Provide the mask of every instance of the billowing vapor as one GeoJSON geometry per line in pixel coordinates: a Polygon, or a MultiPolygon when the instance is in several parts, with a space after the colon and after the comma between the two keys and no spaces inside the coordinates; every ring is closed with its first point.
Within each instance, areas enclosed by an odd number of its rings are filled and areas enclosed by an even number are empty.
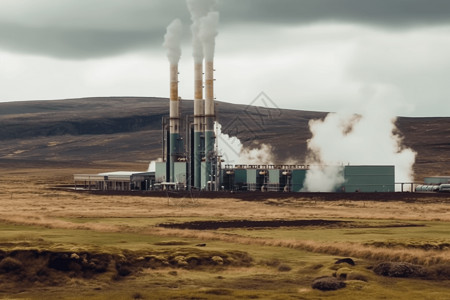
{"type": "Polygon", "coordinates": [[[402,145],[402,139],[399,135],[395,123],[396,119],[394,111],[400,107],[395,105],[400,102],[398,97],[381,89],[371,97],[358,114],[344,110],[340,112],[328,114],[324,120],[310,120],[309,126],[313,136],[308,142],[308,150],[307,163],[313,165],[305,180],[305,190],[313,192],[318,191],[324,192],[333,191],[343,183],[342,166],[346,164],[359,165],[395,165],[395,182],[413,182],[413,169],[416,153],[412,150],[402,145]]]}
{"type": "Polygon", "coordinates": [[[200,19],[200,25],[198,35],[199,38],[202,43],[204,56],[206,61],[213,61],[215,48],[215,38],[218,33],[219,13],[215,11],[211,11],[205,16],[200,19]]]}
{"type": "Polygon", "coordinates": [[[195,63],[201,63],[204,57],[203,51],[203,47],[202,42],[199,37],[200,25],[201,27],[200,19],[206,16],[210,11],[214,10],[216,4],[216,0],[187,0],[187,6],[191,15],[192,25],[191,24],[193,56],[195,63]]]}
{"type": "Polygon", "coordinates": [[[176,19],[171,22],[167,28],[166,35],[165,33],[163,46],[167,49],[167,56],[171,64],[178,64],[181,56],[181,42],[183,30],[182,22],[178,19],[176,19]]]}
{"type": "Polygon", "coordinates": [[[304,182],[304,191],[315,192],[334,192],[340,186],[345,182],[343,171],[344,170],[343,166],[319,165],[311,165],[304,182]]]}
{"type": "Polygon", "coordinates": [[[162,158],[159,158],[155,160],[152,160],[149,164],[147,171],[148,172],[155,172],[156,168],[156,162],[161,162],[163,161],[162,158]]]}
{"type": "Polygon", "coordinates": [[[221,131],[221,125],[216,122],[216,128],[218,143],[218,151],[224,161],[225,164],[229,164],[233,165],[240,164],[273,164],[274,158],[273,152],[271,146],[264,143],[260,144],[258,148],[250,148],[244,147],[240,140],[236,137],[231,137],[227,134],[223,134],[221,131]]]}

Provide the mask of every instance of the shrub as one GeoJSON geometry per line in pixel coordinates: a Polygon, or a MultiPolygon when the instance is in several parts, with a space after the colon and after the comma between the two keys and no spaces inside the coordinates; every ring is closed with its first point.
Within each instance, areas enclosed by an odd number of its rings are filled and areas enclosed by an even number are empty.
{"type": "Polygon", "coordinates": [[[118,275],[123,277],[126,276],[130,275],[132,272],[130,267],[126,265],[122,264],[116,264],[116,268],[117,272],[118,275]]]}
{"type": "Polygon", "coordinates": [[[49,259],[48,266],[50,268],[61,271],[70,271],[71,269],[71,264],[72,260],[68,254],[66,253],[52,253],[49,259]]]}
{"type": "Polygon", "coordinates": [[[339,259],[334,263],[336,264],[340,264],[344,263],[348,264],[352,266],[355,266],[355,261],[354,263],[353,259],[349,258],[341,258],[343,259],[339,259]]]}
{"type": "Polygon", "coordinates": [[[293,269],[289,266],[285,264],[281,264],[278,268],[278,271],[283,272],[288,272],[292,270],[293,269]]]}
{"type": "Polygon", "coordinates": [[[21,271],[23,270],[23,266],[21,262],[19,260],[9,257],[5,257],[0,263],[0,273],[7,273],[21,271]]]}
{"type": "Polygon", "coordinates": [[[412,277],[423,277],[426,273],[424,268],[420,266],[409,263],[403,262],[382,262],[375,266],[373,270],[377,275],[392,277],[399,277],[403,278],[412,277]]]}
{"type": "Polygon", "coordinates": [[[438,264],[440,265],[435,265],[429,268],[429,275],[440,279],[450,279],[450,264],[438,264]]]}
{"type": "Polygon", "coordinates": [[[340,281],[333,277],[327,276],[325,277],[321,277],[317,278],[313,281],[312,286],[313,289],[317,289],[322,291],[326,291],[337,290],[345,287],[346,286],[345,282],[340,281]]]}

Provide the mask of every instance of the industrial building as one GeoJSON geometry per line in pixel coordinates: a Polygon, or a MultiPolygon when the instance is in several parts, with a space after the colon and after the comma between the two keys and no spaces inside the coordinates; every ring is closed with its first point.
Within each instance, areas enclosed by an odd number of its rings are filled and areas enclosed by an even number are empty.
{"type": "Polygon", "coordinates": [[[116,191],[148,190],[154,189],[155,181],[155,172],[141,172],[119,171],[116,172],[94,174],[75,174],[74,179],[75,189],[95,190],[116,191]]]}
{"type": "MultiPolygon", "coordinates": [[[[178,92],[178,67],[179,55],[174,59],[169,56],[169,118],[162,118],[162,145],[163,161],[156,163],[154,172],[117,172],[97,174],[74,174],[75,185],[79,188],[105,190],[157,190],[161,189],[180,190],[217,191],[221,190],[238,191],[272,191],[299,192],[304,191],[304,181],[310,169],[308,165],[267,165],[263,163],[255,165],[224,165],[221,157],[218,153],[214,125],[216,121],[214,90],[214,63],[213,59],[214,35],[206,44],[209,48],[209,54],[200,59],[194,57],[194,110],[192,115],[180,115],[180,98],[178,92]]],[[[342,166],[344,181],[342,185],[337,187],[336,191],[343,192],[390,192],[395,191],[395,173],[394,166],[342,166]]],[[[180,49],[176,48],[169,53],[179,53],[180,49]]]]}
{"type": "MultiPolygon", "coordinates": [[[[304,181],[309,170],[308,166],[302,165],[226,165],[219,169],[218,180],[220,187],[216,190],[235,191],[243,191],[300,192],[304,191],[304,181]]],[[[84,189],[118,191],[136,191],[159,190],[188,190],[195,189],[193,185],[193,177],[189,174],[186,162],[175,162],[174,167],[174,182],[167,181],[167,162],[156,163],[156,172],[116,172],[96,174],[74,174],[75,187],[84,189]]],[[[344,177],[344,183],[336,188],[335,192],[395,192],[395,173],[394,166],[351,165],[342,167],[342,173],[344,177]]],[[[203,180],[201,190],[208,190],[208,182],[203,180]]]]}

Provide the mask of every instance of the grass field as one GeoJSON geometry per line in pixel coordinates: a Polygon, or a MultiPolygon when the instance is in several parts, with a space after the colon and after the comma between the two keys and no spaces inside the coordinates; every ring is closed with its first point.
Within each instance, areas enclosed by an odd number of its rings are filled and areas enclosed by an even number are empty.
{"type": "MultiPolygon", "coordinates": [[[[102,170],[68,167],[5,169],[0,178],[0,298],[11,299],[362,299],[447,299],[450,292],[450,198],[423,197],[418,201],[365,201],[345,200],[329,201],[298,197],[242,201],[234,198],[206,199],[171,199],[147,196],[143,197],[124,195],[98,195],[51,188],[56,185],[71,183],[72,173],[98,172],[102,170]],[[178,224],[191,222],[260,221],[300,220],[306,223],[318,219],[330,222],[317,225],[250,228],[235,227],[204,230],[161,227],[160,224],[178,224]],[[311,288],[315,279],[324,275],[346,286],[338,290],[324,291],[311,288]],[[335,262],[343,258],[351,258],[355,265],[335,262]]],[[[130,170],[136,166],[123,166],[130,170]]]]}

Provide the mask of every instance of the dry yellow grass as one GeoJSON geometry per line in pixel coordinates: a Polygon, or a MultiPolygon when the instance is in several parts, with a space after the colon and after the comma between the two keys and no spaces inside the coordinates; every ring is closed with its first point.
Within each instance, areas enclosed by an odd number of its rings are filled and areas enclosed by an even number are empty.
{"type": "Polygon", "coordinates": [[[366,201],[325,201],[305,199],[301,201],[292,199],[268,199],[265,203],[257,202],[246,202],[233,199],[197,199],[194,204],[190,199],[171,201],[165,198],[125,196],[115,196],[95,195],[50,189],[54,185],[72,182],[72,174],[78,172],[94,172],[94,170],[79,170],[78,169],[53,169],[43,170],[29,169],[13,170],[9,173],[1,173],[0,178],[0,199],[2,203],[0,210],[0,216],[8,216],[29,215],[47,217],[176,217],[184,216],[257,219],[266,218],[360,218],[404,220],[433,220],[450,221],[450,209],[447,203],[425,202],[406,203],[399,201],[386,202],[366,201]]]}
{"type": "MultiPolygon", "coordinates": [[[[450,221],[450,210],[447,203],[439,203],[422,201],[414,203],[364,201],[321,201],[286,199],[268,199],[264,202],[246,202],[233,199],[197,199],[193,203],[191,199],[171,201],[165,198],[97,195],[50,189],[52,185],[71,182],[71,176],[77,170],[69,169],[54,169],[42,171],[34,169],[22,169],[0,174],[1,192],[0,220],[13,223],[43,226],[52,228],[85,229],[107,232],[137,232],[155,235],[186,237],[207,240],[217,240],[244,244],[286,247],[336,255],[341,255],[380,260],[384,259],[388,260],[405,261],[427,265],[450,261],[450,253],[446,251],[426,251],[418,249],[385,249],[357,244],[339,243],[325,243],[313,241],[290,240],[244,237],[222,233],[180,230],[149,227],[135,227],[124,225],[97,223],[75,223],[60,218],[131,218],[140,217],[163,218],[192,217],[209,219],[214,218],[241,219],[264,219],[329,218],[415,220],[428,221],[433,220],[450,221]]],[[[86,172],[93,170],[82,170],[86,172]]]]}
{"type": "MultiPolygon", "coordinates": [[[[402,261],[426,266],[450,265],[450,250],[428,250],[408,248],[383,248],[365,244],[357,239],[347,239],[342,235],[334,241],[323,239],[314,240],[314,236],[325,231],[304,230],[304,236],[296,236],[301,229],[270,231],[264,235],[263,231],[227,230],[205,231],[161,228],[153,225],[163,222],[180,222],[190,220],[233,219],[303,219],[314,218],[357,219],[372,224],[385,223],[389,218],[388,224],[413,223],[417,221],[442,224],[450,221],[450,211],[447,204],[433,201],[422,201],[413,203],[364,201],[323,201],[311,199],[268,199],[263,202],[249,202],[232,199],[198,199],[193,202],[189,199],[169,201],[165,198],[126,196],[95,195],[50,188],[55,185],[72,183],[72,173],[93,173],[107,170],[91,169],[76,169],[68,167],[64,169],[5,169],[0,175],[0,221],[4,223],[30,225],[26,235],[12,234],[16,240],[5,237],[0,241],[14,246],[25,240],[30,244],[52,245],[52,234],[64,235],[55,244],[83,248],[85,237],[94,237],[85,245],[99,244],[96,250],[120,242],[120,248],[128,249],[144,240],[143,247],[158,247],[155,241],[180,240],[207,243],[209,248],[244,249],[257,258],[254,266],[247,268],[234,268],[223,270],[219,277],[213,269],[210,273],[179,269],[146,269],[138,276],[125,280],[111,283],[110,278],[102,277],[86,280],[77,278],[60,288],[44,286],[40,289],[35,287],[28,291],[31,299],[46,296],[66,298],[75,293],[84,293],[82,297],[101,299],[116,298],[130,298],[139,295],[163,299],[174,297],[183,298],[187,294],[202,298],[216,299],[218,293],[228,292],[236,296],[258,297],[265,299],[300,296],[309,299],[316,299],[322,296],[309,287],[314,276],[330,275],[332,271],[327,264],[334,266],[333,257],[350,256],[358,261],[357,269],[371,279],[363,287],[353,288],[350,280],[347,289],[333,295],[331,299],[353,298],[357,299],[376,292],[386,298],[399,298],[398,284],[403,284],[406,290],[419,298],[431,291],[439,290],[436,299],[448,292],[446,285],[439,282],[423,281],[419,283],[388,279],[397,282],[395,286],[364,268],[373,261],[402,261]],[[281,272],[260,262],[275,258],[285,259],[288,266],[294,268],[289,272],[281,272]],[[31,232],[40,232],[42,228],[54,228],[58,230],[46,230],[42,240],[33,236],[31,232]],[[111,244],[98,242],[97,237],[114,240],[111,244]],[[102,288],[93,297],[92,290],[102,288]],[[76,240],[71,234],[83,236],[76,240]],[[307,258],[302,258],[298,253],[306,254],[307,258]],[[323,266],[317,269],[313,266],[323,266]]],[[[108,170],[139,169],[134,166],[114,166],[108,170]]],[[[437,233],[437,240],[444,243],[449,239],[437,233]]],[[[341,229],[330,229],[331,235],[341,229]]],[[[5,225],[6,231],[16,226],[5,225]]],[[[365,230],[350,227],[349,231],[365,230]]],[[[9,288],[15,293],[22,289],[9,288]]]]}

